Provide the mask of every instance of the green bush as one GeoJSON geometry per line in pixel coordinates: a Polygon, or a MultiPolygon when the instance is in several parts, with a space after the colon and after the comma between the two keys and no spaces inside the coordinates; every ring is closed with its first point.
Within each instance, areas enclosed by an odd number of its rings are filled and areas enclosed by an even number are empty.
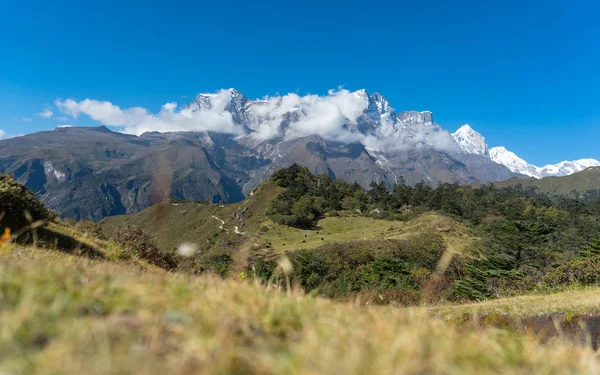
{"type": "Polygon", "coordinates": [[[11,176],[7,174],[0,174],[0,215],[4,215],[0,223],[0,228],[9,227],[12,231],[16,231],[29,225],[31,221],[46,220],[48,221],[56,219],[56,214],[48,209],[36,198],[34,193],[29,190],[23,185],[13,180],[11,176]],[[29,212],[30,218],[26,217],[29,212]]]}
{"type": "Polygon", "coordinates": [[[362,289],[377,290],[379,291],[391,289],[416,289],[416,285],[409,279],[410,271],[410,265],[402,260],[389,255],[378,255],[373,261],[359,267],[357,271],[362,285],[362,289]]]}
{"type": "Polygon", "coordinates": [[[326,260],[322,253],[309,250],[300,250],[293,255],[292,262],[295,275],[302,286],[307,292],[317,288],[327,274],[329,270],[326,260]]]}
{"type": "MultiPolygon", "coordinates": [[[[345,299],[355,296],[377,296],[376,300],[372,299],[373,303],[387,303],[410,304],[421,299],[420,294],[426,288],[429,294],[436,294],[428,299],[437,300],[444,300],[449,293],[454,275],[440,276],[433,280],[433,272],[445,247],[438,234],[427,234],[423,236],[415,236],[407,241],[399,240],[376,240],[326,244],[316,249],[305,249],[285,253],[292,263],[294,278],[307,292],[314,292],[323,297],[345,299]]],[[[266,253],[253,259],[251,268],[259,278],[265,280],[270,279],[276,266],[276,253],[266,253]]]]}
{"type": "Polygon", "coordinates": [[[574,283],[586,285],[595,285],[600,284],[600,256],[594,256],[590,257],[583,257],[574,259],[546,273],[544,277],[544,282],[549,285],[552,286],[566,285],[574,283]]]}
{"type": "Polygon", "coordinates": [[[125,228],[116,231],[115,240],[123,246],[125,251],[145,260],[149,263],[168,270],[171,270],[177,267],[177,262],[175,257],[169,253],[161,252],[155,244],[149,233],[133,225],[130,225],[125,228]]]}
{"type": "Polygon", "coordinates": [[[88,220],[82,220],[74,223],[73,225],[76,229],[95,238],[100,239],[106,239],[102,229],[101,225],[92,221],[88,220]]]}
{"type": "Polygon", "coordinates": [[[276,257],[261,256],[257,256],[251,259],[250,270],[254,276],[263,281],[266,282],[270,281],[277,266],[277,261],[276,257]]]}
{"type": "Polygon", "coordinates": [[[223,253],[216,253],[218,254],[213,254],[199,261],[196,268],[196,273],[211,272],[217,274],[225,279],[229,274],[230,268],[232,260],[231,255],[223,253]]]}
{"type": "Polygon", "coordinates": [[[597,238],[582,249],[580,253],[580,256],[587,257],[591,257],[600,256],[600,238],[597,238]]]}
{"type": "Polygon", "coordinates": [[[460,270],[461,278],[455,281],[453,288],[452,295],[452,300],[476,300],[480,301],[493,298],[497,298],[506,287],[507,283],[519,285],[522,278],[522,273],[518,270],[514,269],[514,262],[507,256],[496,254],[491,254],[486,256],[481,256],[470,259],[460,270]]]}

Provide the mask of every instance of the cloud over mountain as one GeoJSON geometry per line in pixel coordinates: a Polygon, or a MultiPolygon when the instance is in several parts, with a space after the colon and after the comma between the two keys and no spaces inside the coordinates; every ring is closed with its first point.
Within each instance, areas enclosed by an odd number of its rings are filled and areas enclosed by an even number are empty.
{"type": "Polygon", "coordinates": [[[75,118],[83,113],[104,125],[115,127],[121,132],[138,135],[148,132],[208,131],[247,136],[258,141],[277,138],[292,139],[316,134],[326,140],[347,143],[359,142],[376,151],[404,150],[412,148],[431,147],[443,150],[453,150],[456,146],[450,134],[433,123],[430,112],[417,112],[413,111],[396,113],[384,97],[379,94],[369,95],[364,89],[353,92],[343,89],[331,90],[325,95],[308,94],[303,96],[293,93],[254,100],[250,100],[234,89],[230,89],[207,94],[199,94],[193,102],[181,108],[175,103],[165,103],[157,114],[140,107],[122,108],[110,102],[90,99],[80,101],[56,99],[55,104],[60,111],[75,118]]]}
{"type": "Polygon", "coordinates": [[[147,132],[211,131],[224,133],[239,134],[243,129],[232,121],[231,114],[223,110],[229,99],[229,95],[226,91],[215,94],[214,107],[196,111],[185,109],[177,110],[177,103],[165,103],[158,114],[151,114],[146,108],[134,107],[124,109],[107,101],[100,101],[92,99],[86,99],[78,102],[72,99],[63,100],[58,99],[54,102],[61,112],[76,118],[81,114],[85,114],[104,125],[118,127],[120,131],[130,134],[140,135],[147,132]]]}
{"type": "Polygon", "coordinates": [[[466,124],[453,135],[435,123],[430,111],[411,111],[397,112],[381,94],[375,93],[371,95],[365,90],[351,91],[340,88],[323,95],[308,94],[303,96],[293,93],[251,100],[235,89],[221,90],[215,93],[202,93],[197,95],[194,101],[181,107],[176,103],[165,103],[157,114],[142,107],[122,108],[110,102],[88,99],[80,101],[56,99],[55,104],[60,111],[75,118],[83,114],[118,131],[139,136],[147,132],[210,132],[232,134],[255,143],[276,139],[281,141],[297,139],[308,136],[318,136],[327,141],[362,144],[374,155],[433,149],[467,160],[457,155],[474,155],[506,166],[511,172],[537,177],[570,174],[600,162],[593,160],[585,160],[538,167],[529,164],[512,153],[504,152],[499,148],[489,149],[484,137],[466,124]]]}

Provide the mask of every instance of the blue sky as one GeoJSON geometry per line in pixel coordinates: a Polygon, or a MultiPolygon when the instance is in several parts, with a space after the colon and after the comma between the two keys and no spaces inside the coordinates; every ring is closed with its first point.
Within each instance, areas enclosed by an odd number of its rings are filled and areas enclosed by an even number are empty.
{"type": "Polygon", "coordinates": [[[210,92],[233,86],[251,98],[288,92],[325,94],[327,90],[341,86],[352,91],[362,88],[385,95],[396,110],[432,110],[436,122],[452,131],[467,122],[486,137],[490,145],[503,145],[530,162],[540,164],[585,157],[600,158],[600,22],[600,1],[376,1],[308,1],[298,2],[274,1],[156,1],[147,3],[115,1],[89,2],[59,1],[4,2],[0,7],[0,129],[11,135],[51,129],[60,124],[91,125],[95,123],[86,116],[64,120],[52,102],[58,98],[107,100],[122,107],[142,106],[155,113],[166,102],[186,103],[198,92],[210,92]],[[55,112],[49,119],[38,115],[48,108],[55,112]]]}

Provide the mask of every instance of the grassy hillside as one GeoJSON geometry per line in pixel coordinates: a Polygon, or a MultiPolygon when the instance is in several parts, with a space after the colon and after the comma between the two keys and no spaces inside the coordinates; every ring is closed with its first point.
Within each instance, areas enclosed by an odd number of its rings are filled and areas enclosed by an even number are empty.
{"type": "MultiPolygon", "coordinates": [[[[542,344],[536,337],[505,329],[457,328],[444,321],[448,317],[434,317],[427,309],[417,308],[408,310],[388,307],[363,307],[308,297],[297,291],[286,293],[247,281],[191,276],[138,267],[130,264],[110,262],[27,248],[13,250],[0,258],[0,316],[2,328],[0,338],[0,372],[37,374],[60,373],[80,374],[123,373],[157,374],[232,373],[256,374],[285,373],[403,374],[520,373],[552,374],[559,373],[594,373],[600,365],[597,355],[589,348],[556,338],[542,344]]],[[[584,291],[582,296],[576,293],[568,297],[574,299],[578,311],[597,311],[596,300],[586,306],[580,305],[593,291],[584,291]]],[[[550,299],[531,303],[530,312],[545,312],[550,299]]],[[[568,299],[562,298],[562,307],[568,309],[568,299]]],[[[448,305],[446,315],[452,315],[453,307],[448,305]]],[[[466,307],[456,307],[458,314],[466,307]]]]}
{"type": "Polygon", "coordinates": [[[202,202],[164,202],[151,207],[137,214],[108,217],[99,222],[107,235],[111,236],[121,228],[134,225],[150,232],[161,249],[170,250],[185,242],[198,243],[203,251],[209,253],[227,249],[235,251],[246,242],[251,242],[253,246],[278,252],[293,250],[315,248],[326,244],[351,242],[361,240],[404,239],[411,235],[432,232],[440,233],[451,247],[457,251],[471,243],[477,237],[466,226],[446,216],[430,212],[407,221],[391,221],[347,213],[337,216],[326,217],[318,221],[314,228],[304,229],[296,228],[275,223],[267,217],[267,211],[272,200],[282,189],[269,182],[260,186],[252,196],[240,203],[223,205],[213,205],[202,202]]]}
{"type": "Polygon", "coordinates": [[[599,288],[595,287],[588,288],[576,288],[558,293],[528,295],[509,298],[505,298],[476,303],[469,303],[457,305],[446,305],[431,307],[430,310],[435,315],[443,316],[448,319],[474,314],[478,314],[482,316],[487,316],[497,314],[506,314],[516,318],[527,318],[536,315],[542,314],[560,316],[588,315],[593,316],[600,315],[600,297],[599,288]]]}
{"type": "Polygon", "coordinates": [[[162,250],[170,250],[185,242],[193,242],[199,245],[204,252],[210,252],[227,250],[232,251],[237,250],[243,243],[247,241],[250,233],[256,233],[261,223],[267,220],[266,211],[272,199],[281,189],[275,185],[267,183],[262,185],[251,195],[245,200],[239,203],[222,205],[210,204],[203,202],[186,202],[168,201],[153,206],[137,214],[114,216],[103,219],[100,223],[104,231],[111,236],[120,229],[132,225],[145,229],[154,237],[157,244],[162,250]]]}
{"type": "Polygon", "coordinates": [[[321,175],[314,176],[305,168],[295,165],[275,173],[270,182],[261,186],[249,199],[235,205],[211,205],[200,203],[164,202],[135,215],[107,218],[101,223],[109,237],[117,238],[122,229],[132,224],[150,232],[164,251],[171,251],[181,243],[192,242],[199,247],[190,259],[179,263],[179,269],[197,273],[212,271],[224,276],[245,273],[270,281],[273,277],[280,257],[285,254],[299,271],[294,277],[306,291],[325,297],[345,300],[360,297],[368,302],[410,305],[426,302],[485,300],[577,285],[600,285],[600,201],[597,197],[552,199],[520,189],[490,187],[474,188],[449,184],[432,188],[422,184],[416,186],[398,185],[390,192],[384,184],[373,184],[369,190],[321,175]]]}
{"type": "Polygon", "coordinates": [[[314,248],[330,243],[340,243],[363,240],[394,240],[405,239],[412,235],[423,233],[436,232],[441,234],[449,245],[452,245],[458,252],[463,247],[468,246],[474,239],[472,232],[464,225],[448,217],[430,212],[407,221],[390,221],[355,215],[327,217],[318,221],[316,228],[310,229],[301,229],[280,225],[269,221],[263,224],[259,236],[265,242],[269,243],[274,251],[306,249],[314,248]]]}
{"type": "Polygon", "coordinates": [[[521,186],[524,188],[534,188],[540,193],[552,195],[565,195],[573,193],[582,194],[588,191],[595,190],[600,190],[600,167],[592,167],[580,172],[568,176],[558,177],[548,177],[541,179],[530,178],[524,179],[513,178],[505,181],[495,182],[494,185],[501,187],[508,187],[521,186]]]}

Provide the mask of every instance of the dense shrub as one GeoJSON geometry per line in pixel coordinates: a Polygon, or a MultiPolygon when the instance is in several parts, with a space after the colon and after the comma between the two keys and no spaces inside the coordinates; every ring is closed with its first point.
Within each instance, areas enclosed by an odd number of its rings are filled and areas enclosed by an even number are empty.
{"type": "MultiPolygon", "coordinates": [[[[314,292],[323,297],[344,299],[352,297],[363,296],[374,303],[392,302],[400,304],[416,303],[425,289],[430,294],[436,292],[435,300],[440,300],[448,295],[451,285],[445,275],[434,280],[433,274],[436,266],[444,250],[443,242],[438,235],[428,233],[421,236],[416,235],[407,241],[397,240],[362,241],[327,244],[315,249],[306,249],[287,252],[286,256],[291,260],[293,268],[293,276],[298,284],[308,292],[314,292]]],[[[263,255],[253,260],[253,267],[255,274],[265,280],[270,280],[276,265],[272,255],[263,255]]]]}
{"type": "Polygon", "coordinates": [[[292,258],[292,262],[294,269],[294,273],[302,286],[306,291],[310,291],[318,287],[326,276],[328,271],[327,259],[325,257],[322,253],[309,250],[301,250],[296,252],[292,258]]]}
{"type": "Polygon", "coordinates": [[[200,273],[209,272],[217,274],[223,278],[229,275],[230,268],[232,260],[231,256],[229,254],[221,253],[216,253],[218,254],[213,254],[205,258],[198,260],[196,267],[196,273],[200,273]]]}
{"type": "Polygon", "coordinates": [[[0,223],[0,228],[7,227],[14,231],[24,228],[30,224],[30,219],[33,221],[44,220],[55,220],[56,214],[49,210],[36,198],[34,193],[29,190],[23,185],[13,180],[11,176],[6,174],[0,174],[0,215],[4,215],[0,223]],[[30,218],[26,216],[29,212],[30,218]]]}
{"type": "Polygon", "coordinates": [[[573,283],[588,285],[595,285],[600,284],[600,256],[593,256],[589,257],[576,258],[548,272],[544,277],[544,282],[552,286],[567,285],[573,283]]]}
{"type": "Polygon", "coordinates": [[[580,253],[580,256],[585,257],[593,257],[600,256],[600,238],[597,238],[582,249],[580,253]]]}
{"type": "Polygon", "coordinates": [[[75,228],[84,233],[95,238],[100,239],[106,239],[103,231],[101,225],[92,221],[88,220],[82,220],[76,222],[72,224],[75,228]]]}
{"type": "Polygon", "coordinates": [[[266,281],[270,281],[274,273],[274,271],[277,265],[277,256],[254,256],[250,261],[249,269],[252,273],[251,274],[261,280],[266,281]]]}
{"type": "Polygon", "coordinates": [[[501,296],[501,290],[499,281],[517,283],[521,276],[519,271],[514,269],[514,266],[508,257],[495,254],[484,258],[478,258],[472,259],[467,262],[462,270],[463,276],[454,282],[451,298],[454,300],[484,300],[501,296]]]}
{"type": "Polygon", "coordinates": [[[377,290],[402,289],[416,289],[416,283],[409,278],[411,265],[402,260],[391,255],[384,254],[378,256],[372,261],[367,264],[359,266],[357,271],[361,285],[361,289],[377,290]]]}
{"type": "Polygon", "coordinates": [[[177,267],[177,262],[173,254],[163,252],[158,249],[149,233],[133,225],[130,225],[117,231],[114,239],[123,246],[126,252],[145,260],[150,263],[159,267],[170,270],[177,267]]]}

